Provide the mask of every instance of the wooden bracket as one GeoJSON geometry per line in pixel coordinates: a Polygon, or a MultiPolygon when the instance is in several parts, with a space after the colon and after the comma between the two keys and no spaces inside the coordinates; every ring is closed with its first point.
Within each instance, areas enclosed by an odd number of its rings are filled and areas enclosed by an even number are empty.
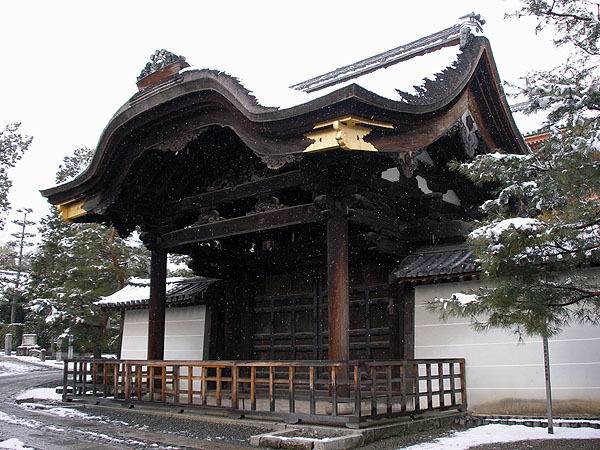
{"type": "Polygon", "coordinates": [[[304,151],[307,153],[316,152],[340,148],[345,150],[378,151],[371,143],[364,141],[364,137],[370,133],[374,127],[393,129],[393,125],[388,123],[378,122],[352,116],[348,116],[343,118],[321,123],[315,125],[312,131],[304,135],[313,141],[304,151]]]}
{"type": "Polygon", "coordinates": [[[62,219],[67,222],[72,222],[74,218],[80,217],[86,214],[87,212],[83,207],[85,200],[84,200],[78,202],[71,200],[58,205],[57,204],[57,208],[60,214],[62,219]]]}

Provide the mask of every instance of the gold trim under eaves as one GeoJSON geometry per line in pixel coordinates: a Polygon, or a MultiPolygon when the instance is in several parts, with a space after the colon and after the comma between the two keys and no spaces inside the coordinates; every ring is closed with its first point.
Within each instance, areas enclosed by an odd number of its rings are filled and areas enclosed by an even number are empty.
{"type": "Polygon", "coordinates": [[[78,202],[74,202],[70,201],[57,205],[57,207],[63,220],[70,222],[74,219],[84,215],[88,212],[82,208],[86,200],[83,200],[78,202]]]}
{"type": "Polygon", "coordinates": [[[343,118],[333,120],[317,124],[312,128],[315,130],[304,135],[314,141],[303,152],[316,152],[339,148],[346,150],[373,151],[379,151],[371,143],[364,141],[364,137],[368,135],[373,129],[368,127],[376,127],[392,129],[394,128],[392,124],[364,119],[352,116],[348,116],[343,118]]]}

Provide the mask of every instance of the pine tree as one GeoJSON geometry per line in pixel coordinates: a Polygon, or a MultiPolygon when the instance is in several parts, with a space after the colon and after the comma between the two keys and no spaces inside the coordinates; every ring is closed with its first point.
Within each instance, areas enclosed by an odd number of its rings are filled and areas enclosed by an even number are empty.
{"type": "Polygon", "coordinates": [[[28,267],[29,256],[26,252],[27,247],[35,245],[28,240],[32,238],[36,235],[26,230],[37,223],[27,219],[27,215],[32,213],[32,208],[20,208],[17,212],[23,215],[23,218],[11,221],[19,227],[19,232],[11,234],[15,240],[11,242],[13,246],[18,253],[16,259],[16,264],[14,278],[14,291],[12,295],[10,321],[13,324],[17,322],[17,310],[22,298],[22,287],[26,279],[26,274],[28,267]]]}
{"type": "Polygon", "coordinates": [[[11,308],[12,290],[14,286],[14,277],[18,264],[18,251],[15,247],[14,242],[9,242],[0,245],[0,324],[10,323],[11,308]]]}
{"type": "Polygon", "coordinates": [[[528,155],[492,154],[479,156],[469,163],[454,164],[454,168],[495,195],[482,206],[488,218],[477,224],[469,239],[475,254],[480,262],[486,286],[468,295],[455,294],[452,299],[432,303],[432,308],[446,315],[471,317],[476,328],[501,327],[520,334],[550,336],[559,333],[564,326],[575,321],[599,324],[600,318],[600,286],[598,280],[587,277],[582,269],[600,263],[600,80],[598,69],[600,22],[597,4],[583,0],[557,0],[552,2],[525,0],[515,16],[530,15],[539,20],[537,29],[552,28],[556,34],[555,45],[572,47],[571,57],[560,66],[549,71],[532,73],[527,76],[520,91],[529,101],[528,112],[545,111],[548,115],[546,126],[550,134],[544,145],[528,155]]]}
{"type": "MultiPolygon", "coordinates": [[[[94,302],[122,287],[123,279],[132,276],[148,276],[149,266],[147,251],[138,245],[129,243],[115,235],[113,229],[97,224],[84,224],[68,223],[62,220],[57,210],[52,210],[40,223],[39,231],[41,242],[31,261],[29,319],[25,324],[29,331],[37,332],[41,341],[47,344],[53,338],[66,334],[73,334],[75,350],[81,352],[93,352],[95,356],[108,349],[114,336],[105,333],[107,317],[94,302]]],[[[72,156],[66,157],[55,178],[58,183],[66,181],[85,168],[93,153],[88,149],[78,149],[72,156]]]]}

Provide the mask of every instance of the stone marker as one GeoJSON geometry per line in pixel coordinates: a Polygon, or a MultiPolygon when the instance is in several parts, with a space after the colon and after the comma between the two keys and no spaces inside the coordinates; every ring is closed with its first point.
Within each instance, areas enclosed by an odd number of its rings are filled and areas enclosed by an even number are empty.
{"type": "Polygon", "coordinates": [[[37,344],[37,334],[23,334],[22,339],[22,345],[25,346],[36,346],[37,344]]]}
{"type": "Polygon", "coordinates": [[[6,333],[5,336],[5,354],[6,356],[10,356],[11,355],[12,345],[12,334],[10,333],[6,333]]]}

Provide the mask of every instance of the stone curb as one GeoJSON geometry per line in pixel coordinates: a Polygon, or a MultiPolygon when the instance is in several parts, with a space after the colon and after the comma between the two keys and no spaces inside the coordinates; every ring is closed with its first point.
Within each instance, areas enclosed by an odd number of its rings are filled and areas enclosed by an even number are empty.
{"type": "Polygon", "coordinates": [[[300,450],[342,450],[360,447],[369,443],[395,436],[401,436],[427,430],[433,430],[456,423],[464,417],[464,413],[452,413],[448,414],[435,414],[414,419],[407,417],[400,421],[392,421],[386,424],[380,424],[355,430],[340,427],[304,426],[289,428],[282,430],[269,432],[251,437],[250,446],[281,449],[300,450]],[[307,429],[322,436],[319,437],[300,437],[307,429]]]}
{"type": "Polygon", "coordinates": [[[330,436],[321,438],[301,437],[296,436],[300,428],[265,433],[260,435],[252,436],[250,442],[252,446],[260,447],[288,449],[289,450],[343,450],[358,447],[364,444],[364,438],[362,434],[350,432],[340,436],[330,436]]]}
{"type": "MultiPolygon", "coordinates": [[[[548,428],[547,419],[542,417],[526,417],[504,416],[495,415],[485,416],[474,415],[472,416],[458,419],[455,424],[467,426],[477,426],[491,424],[516,425],[522,425],[530,427],[535,427],[548,428]]],[[[600,429],[600,419],[596,418],[586,418],[570,419],[554,418],[553,423],[553,427],[574,428],[579,428],[584,427],[589,428],[600,429]]]]}

